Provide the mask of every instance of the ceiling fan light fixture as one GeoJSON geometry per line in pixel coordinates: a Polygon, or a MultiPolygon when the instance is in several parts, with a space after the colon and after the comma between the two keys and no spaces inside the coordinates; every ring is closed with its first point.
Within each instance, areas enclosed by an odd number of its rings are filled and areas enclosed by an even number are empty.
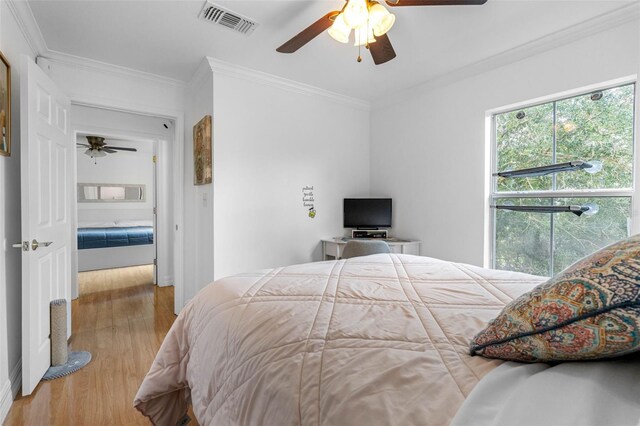
{"type": "Polygon", "coordinates": [[[349,43],[349,37],[351,32],[351,28],[347,25],[344,19],[344,14],[340,12],[336,17],[332,25],[328,30],[328,34],[334,39],[339,42],[344,43],[349,43]]]}
{"type": "Polygon", "coordinates": [[[327,30],[333,39],[342,43],[348,43],[350,36],[351,30],[356,30],[356,45],[358,49],[357,61],[362,63],[361,46],[366,45],[375,65],[385,64],[396,57],[396,53],[387,34],[394,25],[396,17],[386,9],[386,6],[397,6],[480,5],[485,3],[489,0],[385,0],[386,5],[379,0],[345,0],[342,10],[334,10],[326,14],[276,49],[277,52],[288,54],[296,51],[327,30]],[[361,27],[366,27],[365,34],[360,37],[361,27]],[[369,36],[369,27],[374,35],[369,36]]]}
{"type": "Polygon", "coordinates": [[[365,25],[355,29],[354,33],[355,37],[355,41],[354,46],[361,46],[369,44],[375,42],[376,40],[374,36],[373,29],[365,25]]]}
{"type": "Polygon", "coordinates": [[[366,24],[369,16],[369,12],[367,2],[367,0],[349,0],[343,11],[344,21],[349,27],[353,28],[357,28],[361,26],[366,24]]]}
{"type": "Polygon", "coordinates": [[[369,13],[369,25],[373,30],[373,34],[376,36],[381,36],[387,33],[391,29],[395,22],[395,15],[390,13],[385,7],[378,3],[374,3],[370,6],[369,13]]]}
{"type": "Polygon", "coordinates": [[[92,148],[85,150],[85,154],[93,158],[103,157],[107,155],[107,153],[101,150],[91,149],[92,148]]]}

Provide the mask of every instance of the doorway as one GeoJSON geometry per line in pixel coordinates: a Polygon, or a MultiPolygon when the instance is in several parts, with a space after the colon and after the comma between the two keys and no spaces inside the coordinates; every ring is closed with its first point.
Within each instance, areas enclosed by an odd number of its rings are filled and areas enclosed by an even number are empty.
{"type": "Polygon", "coordinates": [[[82,293],[78,273],[84,274],[83,287],[88,290],[87,281],[99,287],[96,277],[107,277],[108,270],[150,265],[153,272],[153,283],[164,287],[175,283],[173,240],[173,204],[171,155],[174,138],[174,122],[165,118],[80,105],[72,105],[71,126],[76,145],[75,206],[72,210],[73,235],[72,250],[72,298],[76,298],[82,293]],[[101,271],[103,274],[85,274],[86,271],[101,271]]]}
{"type": "Polygon", "coordinates": [[[156,201],[155,162],[156,141],[135,140],[131,137],[119,139],[104,134],[96,135],[76,132],[77,212],[77,252],[79,272],[106,270],[136,266],[149,265],[154,275],[153,283],[157,283],[154,267],[157,263],[156,250],[157,230],[155,226],[156,201]]]}

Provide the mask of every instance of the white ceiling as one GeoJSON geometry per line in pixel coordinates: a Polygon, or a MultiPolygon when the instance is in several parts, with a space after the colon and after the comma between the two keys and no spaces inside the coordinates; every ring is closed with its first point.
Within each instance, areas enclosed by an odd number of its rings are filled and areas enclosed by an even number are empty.
{"type": "Polygon", "coordinates": [[[281,54],[274,51],[277,47],[329,11],[341,8],[343,2],[336,0],[252,0],[218,1],[220,5],[257,21],[261,26],[249,37],[197,19],[205,0],[157,1],[64,1],[48,0],[29,3],[49,49],[178,79],[188,82],[203,57],[207,56],[361,99],[372,100],[431,79],[629,4],[637,0],[490,0],[484,6],[455,6],[390,8],[396,15],[396,22],[389,35],[398,56],[387,64],[375,66],[367,52],[363,52],[363,63],[356,63],[357,48],[335,42],[325,32],[294,54],[281,54]]]}

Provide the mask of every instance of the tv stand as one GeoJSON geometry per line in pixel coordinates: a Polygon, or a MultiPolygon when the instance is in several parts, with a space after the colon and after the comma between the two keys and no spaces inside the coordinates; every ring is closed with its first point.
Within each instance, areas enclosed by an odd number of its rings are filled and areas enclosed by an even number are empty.
{"type": "MultiPolygon", "coordinates": [[[[322,252],[323,260],[336,260],[341,258],[343,250],[350,238],[346,237],[334,237],[336,238],[324,239],[322,241],[322,252]]],[[[380,239],[384,240],[389,246],[392,253],[418,255],[420,255],[420,241],[414,240],[405,240],[393,238],[380,239]]]]}
{"type": "Polygon", "coordinates": [[[371,229],[363,229],[360,228],[352,230],[352,238],[380,238],[384,239],[388,238],[387,230],[371,229]]]}

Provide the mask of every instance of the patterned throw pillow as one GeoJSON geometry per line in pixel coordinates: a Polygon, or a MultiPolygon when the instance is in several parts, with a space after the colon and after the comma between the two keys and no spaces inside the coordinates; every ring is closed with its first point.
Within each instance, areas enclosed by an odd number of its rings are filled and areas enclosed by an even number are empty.
{"type": "Polygon", "coordinates": [[[475,336],[471,343],[471,353],[491,358],[529,362],[540,362],[595,359],[618,356],[640,350],[640,234],[613,244],[579,261],[554,277],[508,304],[498,316],[489,323],[488,327],[475,336]]]}

